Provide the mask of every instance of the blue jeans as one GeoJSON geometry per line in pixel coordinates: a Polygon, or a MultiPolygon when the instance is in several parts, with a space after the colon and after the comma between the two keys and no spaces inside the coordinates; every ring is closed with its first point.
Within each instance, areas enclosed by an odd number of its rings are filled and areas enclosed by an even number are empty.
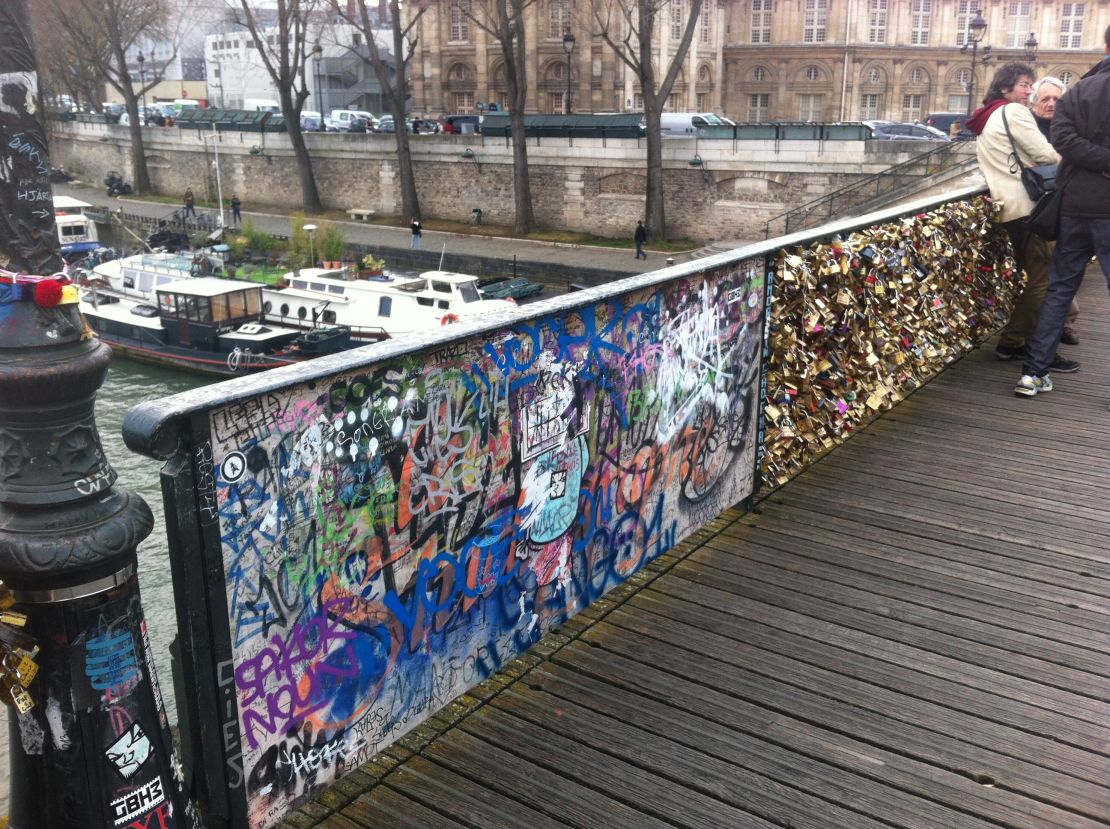
{"type": "Polygon", "coordinates": [[[636,258],[646,258],[646,254],[643,250],[643,242],[637,240],[635,243],[636,247],[636,258]]]}
{"type": "Polygon", "coordinates": [[[1056,351],[1071,304],[1082,282],[1086,268],[1092,255],[1097,257],[1110,287],[1110,219],[1103,219],[1063,216],[1049,271],[1047,292],[1030,345],[1029,355],[1023,367],[1023,374],[1044,377],[1056,355],[1056,351]]]}
{"type": "Polygon", "coordinates": [[[421,248],[422,238],[420,234],[415,234],[411,236],[410,248],[420,250],[421,248]]]}

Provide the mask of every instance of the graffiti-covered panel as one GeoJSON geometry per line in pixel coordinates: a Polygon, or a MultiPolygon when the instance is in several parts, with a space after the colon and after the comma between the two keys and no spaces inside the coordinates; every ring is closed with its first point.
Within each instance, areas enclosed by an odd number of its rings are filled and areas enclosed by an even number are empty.
{"type": "Polygon", "coordinates": [[[230,780],[240,780],[252,828],[271,826],[305,797],[363,762],[693,531],[752,493],[764,278],[761,259],[453,342],[310,384],[292,386],[212,411],[209,423],[211,444],[197,448],[195,462],[201,484],[196,496],[221,536],[232,662],[219,668],[223,687],[233,686],[240,748],[230,780]]]}

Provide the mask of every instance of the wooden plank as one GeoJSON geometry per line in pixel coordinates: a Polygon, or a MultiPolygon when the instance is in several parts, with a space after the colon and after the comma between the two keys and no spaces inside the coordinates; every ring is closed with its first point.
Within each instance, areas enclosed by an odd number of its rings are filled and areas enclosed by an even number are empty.
{"type": "Polygon", "coordinates": [[[367,793],[361,795],[342,810],[342,814],[357,825],[369,829],[460,829],[465,826],[384,785],[377,785],[367,793]]]}
{"type": "Polygon", "coordinates": [[[889,615],[915,627],[939,631],[1101,676],[1110,676],[1110,639],[1103,640],[1099,649],[1076,647],[1064,638],[1045,637],[1038,631],[1031,634],[1019,615],[984,612],[972,601],[964,601],[942,594],[923,594],[893,582],[867,578],[859,572],[795,556],[789,551],[751,543],[742,545],[715,540],[698,551],[689,561],[704,564],[744,578],[754,575],[764,580],[790,578],[792,585],[812,595],[823,596],[861,611],[889,615]]]}
{"type": "Polygon", "coordinates": [[[528,827],[532,829],[563,829],[566,824],[525,805],[484,788],[470,779],[432,762],[423,756],[414,755],[389,775],[385,784],[412,799],[434,809],[440,804],[449,803],[449,816],[465,825],[487,829],[503,829],[507,827],[528,827]]]}
{"type": "MultiPolygon", "coordinates": [[[[1061,712],[1068,709],[1071,696],[998,674],[994,690],[984,681],[985,688],[972,687],[959,681],[954,662],[948,664],[957,680],[938,676],[930,654],[907,648],[904,654],[887,652],[878,641],[873,651],[843,647],[800,636],[704,606],[692,607],[672,600],[672,595],[644,592],[627,607],[608,615],[605,622],[649,635],[661,635],[661,631],[676,631],[688,636],[698,636],[740,657],[752,648],[822,670],[836,673],[901,694],[913,696],[989,720],[1054,739],[1095,753],[1110,745],[1110,731],[1095,711],[1083,711],[1083,717],[1061,712]],[[998,710],[997,696],[1004,693],[1010,701],[1004,714],[998,710]],[[675,622],[701,632],[697,634],[670,626],[675,622]]],[[[753,667],[766,661],[760,652],[750,663],[753,667]]],[[[838,634],[827,637],[836,643],[838,634]]]]}
{"type": "MultiPolygon", "coordinates": [[[[1018,676],[1041,676],[1045,685],[1083,694],[1095,699],[1108,699],[1107,681],[1082,668],[1075,668],[1040,658],[1026,656],[1020,651],[990,644],[982,632],[979,639],[970,639],[960,635],[959,627],[917,609],[900,606],[889,615],[884,614],[881,601],[872,601],[865,593],[834,585],[826,585],[823,594],[818,580],[808,580],[800,575],[762,568],[752,562],[743,580],[727,579],[727,592],[733,597],[764,602],[850,629],[857,630],[1018,676]],[[852,600],[869,603],[874,612],[860,613],[854,610],[852,600]]],[[[704,571],[688,561],[675,567],[676,574],[709,588],[720,588],[722,583],[720,571],[704,571]]]]}
{"type": "Polygon", "coordinates": [[[562,769],[543,765],[550,760],[543,754],[533,757],[512,752],[518,747],[514,741],[503,748],[460,729],[453,729],[427,747],[424,754],[437,763],[473,779],[489,789],[526,804],[572,826],[588,829],[607,824],[618,826],[636,826],[645,829],[668,829],[672,824],[656,818],[620,801],[569,778],[562,769]]]}
{"type": "MultiPolygon", "coordinates": [[[[683,829],[720,829],[723,825],[740,829],[774,829],[775,825],[754,814],[733,807],[643,768],[635,752],[626,757],[618,757],[571,739],[562,733],[561,726],[554,731],[529,726],[528,721],[507,711],[488,706],[479,712],[466,718],[459,727],[475,736],[512,752],[542,759],[546,765],[560,769],[568,778],[584,785],[591,784],[608,795],[683,829]]],[[[560,711],[565,712],[561,707],[553,712],[561,718],[560,711]]]]}
{"type": "MultiPolygon", "coordinates": [[[[993,586],[1031,602],[1042,602],[1047,613],[1102,634],[1110,621],[1105,618],[1110,612],[1105,601],[1092,599],[1087,593],[1052,581],[1059,572],[1047,566],[1002,561],[985,550],[906,532],[906,527],[893,519],[892,526],[876,523],[869,524],[851,520],[851,510],[834,508],[819,512],[788,505],[784,499],[776,499],[775,503],[765,506],[760,515],[750,515],[724,529],[723,534],[738,538],[752,537],[748,530],[757,530],[764,521],[773,521],[776,532],[796,532],[808,537],[833,526],[843,535],[859,540],[855,552],[909,564],[941,574],[949,574],[953,580],[978,587],[993,586]]],[[[1080,579],[1081,586],[1086,588],[1086,580],[1080,579]]]]}
{"type": "MultiPolygon", "coordinates": [[[[674,740],[657,736],[647,731],[564,701],[560,714],[554,711],[553,698],[539,692],[512,688],[498,696],[492,704],[534,724],[570,738],[584,745],[621,757],[634,758],[638,765],[719,802],[719,807],[747,810],[769,821],[786,824],[799,829],[826,829],[830,826],[849,826],[860,829],[890,829],[865,815],[750,771],[697,750],[692,750],[674,740]]],[[[719,825],[728,825],[727,817],[722,816],[719,825]]]]}
{"type": "Polygon", "coordinates": [[[810,690],[751,673],[723,661],[703,660],[690,667],[670,647],[653,642],[648,653],[622,631],[601,624],[589,631],[598,648],[578,640],[554,654],[553,661],[569,669],[676,704],[676,700],[690,699],[703,706],[739,707],[751,703],[769,722],[796,721],[811,723],[834,733],[899,754],[917,762],[950,771],[974,781],[1005,781],[1006,791],[1017,797],[1029,798],[1098,821],[1110,812],[1110,793],[1105,787],[1071,777],[1068,770],[1040,765],[965,741],[961,735],[942,735],[915,722],[906,721],[822,695],[819,689],[810,690]]]}
{"type": "Polygon", "coordinates": [[[731,525],[719,535],[720,541],[748,542],[757,536],[761,544],[776,549],[792,549],[800,555],[834,563],[878,577],[885,577],[919,586],[924,590],[956,596],[1027,617],[1026,622],[1047,635],[1067,637],[1077,645],[1102,649],[1106,640],[1108,619],[1092,612],[1069,607],[1055,596],[1059,593],[1053,587],[1051,599],[1042,595],[1049,587],[1039,583],[1013,579],[994,571],[985,575],[983,568],[965,563],[958,548],[947,547],[944,559],[936,555],[945,545],[911,538],[905,534],[876,530],[863,536],[851,533],[855,526],[835,517],[814,517],[815,523],[803,523],[796,513],[778,509],[750,518],[748,523],[731,525]]]}
{"type": "MultiPolygon", "coordinates": [[[[785,771],[796,759],[803,766],[792,772],[797,784],[811,788],[824,785],[824,772],[818,774],[804,767],[809,757],[856,776],[847,792],[872,786],[912,805],[919,797],[954,810],[1031,828],[1039,825],[1092,829],[1097,824],[1069,812],[971,781],[965,777],[822,728],[819,724],[790,719],[744,700],[730,698],[722,702],[694,687],[686,694],[682,683],[664,699],[638,686],[631,675],[627,686],[618,686],[550,662],[529,675],[529,686],[674,738],[690,732],[689,745],[705,744],[708,751],[718,740],[726,745],[714,750],[727,752],[735,745],[747,761],[782,764],[785,771]],[[706,721],[717,726],[706,729],[697,727],[706,721]],[[761,741],[756,744],[742,738],[749,735],[761,741]]],[[[828,782],[850,781],[833,773],[828,782]]],[[[950,819],[933,825],[956,825],[960,820],[950,819]]],[[[883,807],[877,817],[894,816],[883,807]]]]}

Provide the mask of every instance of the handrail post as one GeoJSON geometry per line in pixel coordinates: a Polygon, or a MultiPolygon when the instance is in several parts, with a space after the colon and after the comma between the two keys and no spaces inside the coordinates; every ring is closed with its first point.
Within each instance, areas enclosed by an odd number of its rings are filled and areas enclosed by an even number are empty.
{"type": "Polygon", "coordinates": [[[33,112],[38,84],[26,0],[0,3],[0,60],[5,108],[0,121],[6,131],[0,162],[9,171],[0,183],[0,244],[6,265],[0,272],[0,545],[0,578],[15,600],[15,614],[0,618],[0,697],[10,705],[10,825],[24,829],[139,826],[165,829],[196,826],[195,812],[182,794],[165,714],[153,668],[138,587],[136,546],[153,529],[153,515],[141,498],[113,486],[117,476],[104,455],[94,419],[94,400],[108,369],[110,350],[93,337],[78,310],[76,288],[56,276],[62,264],[55,227],[45,131],[33,112]]]}

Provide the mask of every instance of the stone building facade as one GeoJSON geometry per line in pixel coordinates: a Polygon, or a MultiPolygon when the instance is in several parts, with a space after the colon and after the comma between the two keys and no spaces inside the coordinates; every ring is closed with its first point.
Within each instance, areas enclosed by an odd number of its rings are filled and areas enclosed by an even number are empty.
{"type": "MultiPolygon", "coordinates": [[[[693,42],[667,107],[673,111],[716,111],[737,121],[798,120],[823,121],[881,119],[915,121],[934,111],[966,111],[973,58],[964,48],[969,24],[979,10],[988,24],[976,61],[974,95],[977,104],[997,65],[1025,58],[1025,45],[1031,34],[1040,46],[1035,61],[1037,72],[1075,80],[1103,53],[1103,34],[1110,21],[1108,0],[1073,3],[1050,0],[705,0],[693,42]],[[990,60],[981,61],[988,45],[990,60]]],[[[539,0],[528,8],[527,47],[529,113],[562,113],[567,86],[568,59],[563,49],[563,33],[573,31],[576,39],[569,63],[572,109],[577,112],[636,111],[642,108],[635,78],[593,30],[588,0],[539,0]]],[[[498,44],[466,17],[466,7],[477,9],[480,0],[428,0],[419,27],[418,51],[412,67],[414,113],[476,112],[479,104],[504,103],[503,69],[498,44]]],[[[657,66],[664,66],[680,37],[689,0],[670,0],[657,24],[657,66]]]]}

